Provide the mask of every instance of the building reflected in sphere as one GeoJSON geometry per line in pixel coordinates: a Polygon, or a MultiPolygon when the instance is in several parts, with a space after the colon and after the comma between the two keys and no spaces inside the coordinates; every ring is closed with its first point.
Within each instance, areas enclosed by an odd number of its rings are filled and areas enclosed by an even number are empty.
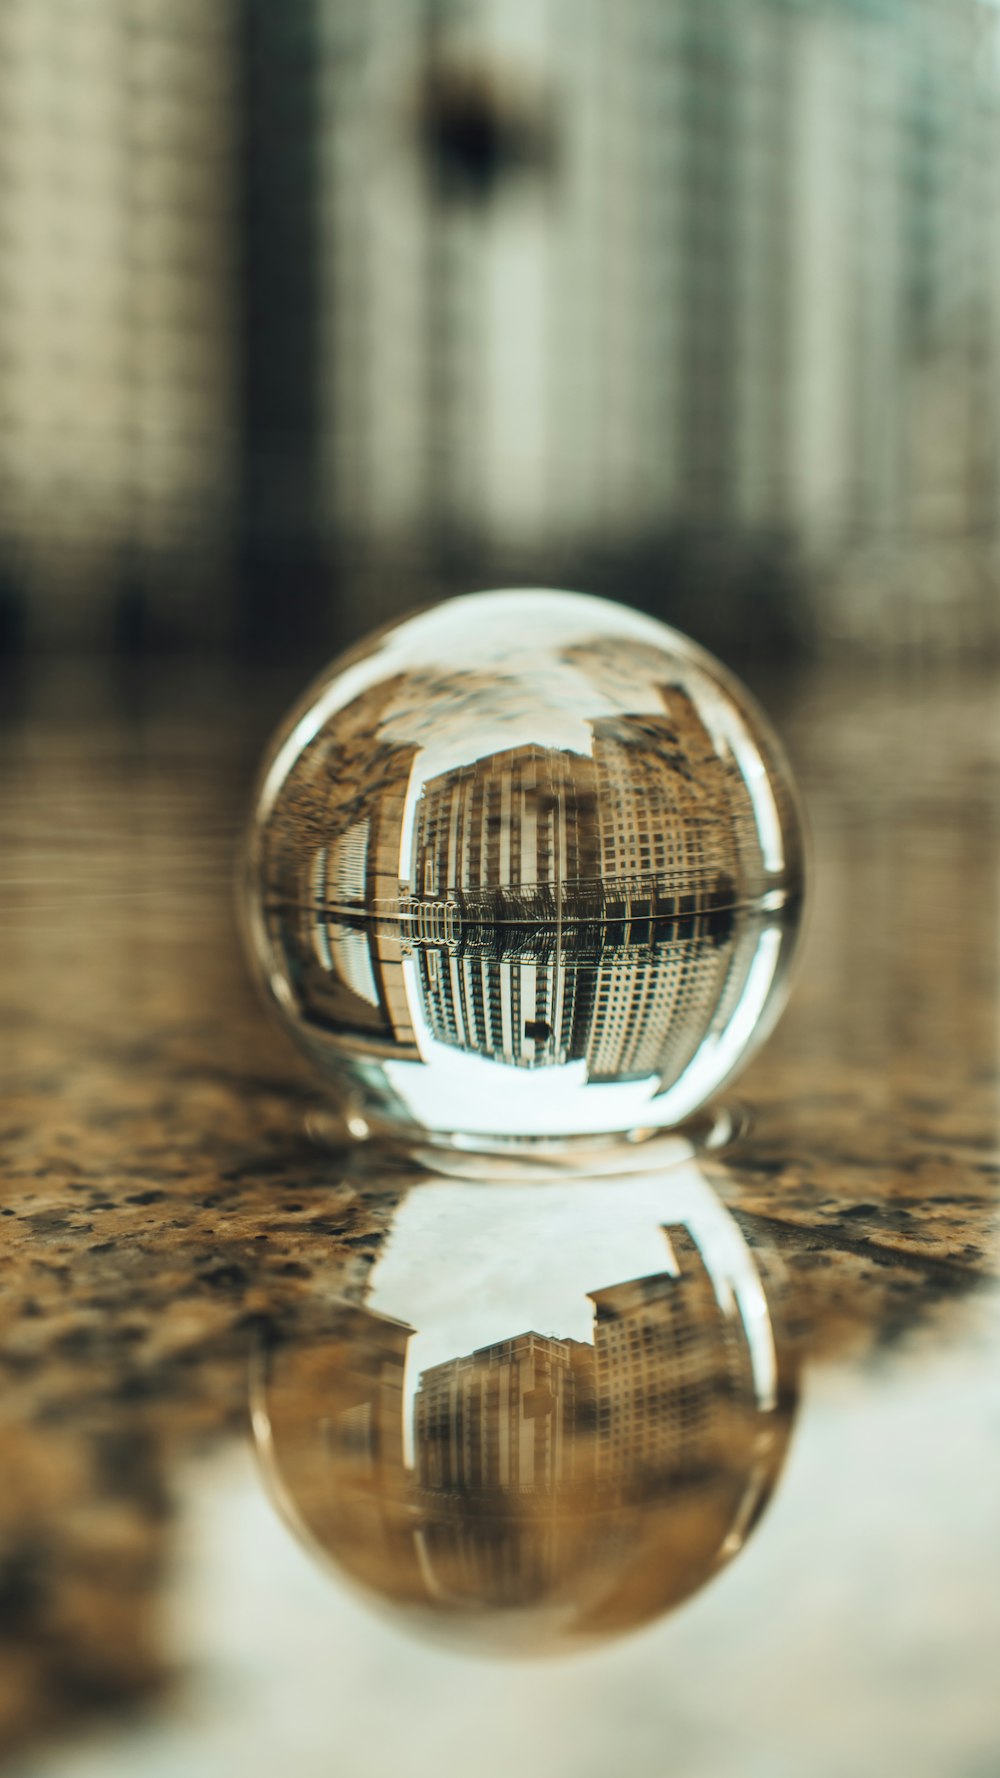
{"type": "Polygon", "coordinates": [[[268,1480],[285,1515],[312,1549],[413,1626],[469,1647],[524,1652],[570,1646],[637,1627],[682,1602],[738,1551],[770,1495],[784,1456],[793,1404],[788,1367],[776,1345],[756,1255],[692,1168],[671,1177],[565,1187],[418,1186],[403,1206],[362,1300],[334,1302],[309,1328],[276,1333],[254,1367],[254,1427],[268,1480]],[[453,1340],[519,1312],[532,1317],[536,1323],[439,1358],[453,1340]],[[503,1303],[484,1303],[483,1289],[498,1264],[511,1272],[503,1303]],[[658,1268],[620,1280],[609,1274],[621,1252],[658,1268]],[[602,1243],[608,1254],[589,1292],[576,1282],[600,1262],[602,1243]],[[542,1235],[549,1260],[531,1257],[542,1235]],[[377,1301],[411,1312],[391,1316],[377,1301]]]}
{"type": "Polygon", "coordinates": [[[343,661],[310,693],[275,742],[262,775],[249,851],[246,923],[253,966],[288,1024],[352,1113],[377,1127],[467,1139],[569,1137],[675,1124],[702,1105],[743,1062],[780,1010],[803,899],[802,835],[794,789],[777,745],[752,701],[710,657],[652,619],[578,595],[527,592],[471,596],[407,620],[343,661]]]}

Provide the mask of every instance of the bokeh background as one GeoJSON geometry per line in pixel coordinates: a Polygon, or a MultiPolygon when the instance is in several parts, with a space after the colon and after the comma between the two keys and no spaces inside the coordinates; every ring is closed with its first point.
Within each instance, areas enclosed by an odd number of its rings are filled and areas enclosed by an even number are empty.
{"type": "Polygon", "coordinates": [[[0,1733],[21,1778],[295,1776],[543,1778],[788,1778],[998,1778],[999,1515],[996,1272],[1000,1096],[1000,550],[1000,0],[940,0],[0,0],[0,1491],[0,1733]],[[345,1224],[328,1156],[298,1135],[317,1090],[254,999],[235,930],[232,883],[255,763],[280,712],[337,647],[393,613],[457,590],[519,582],[587,588],[642,604],[705,640],[760,692],[789,750],[813,827],[813,902],[803,967],[788,1015],[739,1088],[757,1122],[712,1176],[789,1273],[789,1327],[806,1386],[785,1476],[748,1551],[679,1615],[586,1665],[458,1666],[398,1634],[330,1583],[275,1519],[245,1445],[249,1332],[329,1300],[344,1253],[367,1264],[379,1223],[345,1224]]]}
{"type": "Polygon", "coordinates": [[[311,660],[387,616],[450,591],[513,583],[570,585],[626,598],[679,624],[732,658],[755,653],[989,654],[1000,642],[997,517],[1000,470],[1000,9],[986,0],[7,0],[0,11],[0,639],[7,655],[181,652],[311,660]]]}

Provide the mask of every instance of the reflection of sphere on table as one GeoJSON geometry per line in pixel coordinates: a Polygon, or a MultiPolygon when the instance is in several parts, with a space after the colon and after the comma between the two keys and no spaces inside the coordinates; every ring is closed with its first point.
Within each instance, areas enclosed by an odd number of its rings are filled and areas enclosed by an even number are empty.
{"type": "Polygon", "coordinates": [[[308,1326],[278,1334],[256,1364],[253,1420],[264,1467],[279,1505],[310,1549],[413,1626],[475,1648],[528,1652],[611,1636],[657,1617],[693,1593],[739,1550],[773,1489],[787,1443],[791,1400],[755,1255],[693,1168],[680,1167],[672,1176],[514,1188],[452,1181],[417,1185],[400,1207],[383,1253],[356,1299],[332,1303],[308,1326]]]}
{"type": "Polygon", "coordinates": [[[334,665],[287,722],[264,765],[250,844],[246,921],[256,970],[294,1032],[354,1114],[370,1124],[478,1137],[569,1136],[675,1124],[705,1102],[742,1062],[778,1012],[802,899],[801,830],[787,768],[760,714],[739,686],[701,650],[653,620],[600,600],[559,593],[515,592],[466,597],[404,621],[334,665]]]}

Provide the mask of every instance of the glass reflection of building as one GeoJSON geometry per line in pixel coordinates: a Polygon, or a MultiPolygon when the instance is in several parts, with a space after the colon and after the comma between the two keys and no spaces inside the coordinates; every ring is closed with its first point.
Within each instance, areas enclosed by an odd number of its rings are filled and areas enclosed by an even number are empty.
{"type": "Polygon", "coordinates": [[[593,1473],[583,1449],[593,1413],[593,1349],[585,1343],[528,1332],[426,1370],[422,1375],[415,1403],[416,1480],[422,1489],[463,1495],[500,1493],[534,1495],[551,1494],[593,1473]]]}
{"type": "Polygon", "coordinates": [[[334,750],[320,738],[303,753],[289,786],[288,840],[281,836],[272,848],[269,921],[286,957],[289,975],[315,1024],[344,1033],[373,1052],[416,1058],[412,1019],[402,971],[403,941],[397,921],[373,927],[371,915],[382,908],[393,914],[399,907],[399,847],[405,801],[418,745],[384,738],[381,725],[394,710],[405,683],[401,676],[356,698],[340,715],[334,750]]]}
{"type": "Polygon", "coordinates": [[[422,1370],[412,1404],[414,1445],[412,1465],[404,1459],[405,1375],[412,1327],[362,1307],[338,1307],[335,1338],[317,1352],[314,1383],[325,1404],[320,1419],[323,1453],[341,1483],[415,1493],[436,1509],[477,1499],[523,1503],[581,1492],[618,1498],[682,1475],[696,1476],[723,1457],[732,1436],[733,1415],[755,1403],[755,1385],[746,1328],[721,1302],[696,1241],[683,1224],[663,1228],[676,1268],[592,1290],[592,1342],[526,1331],[422,1370]]]}
{"type": "Polygon", "coordinates": [[[734,871],[747,872],[753,824],[748,793],[733,759],[720,755],[690,697],[678,687],[662,687],[664,712],[594,718],[591,757],[531,745],[491,755],[425,782],[417,807],[411,878],[413,894],[422,898],[453,897],[468,917],[553,915],[559,900],[567,917],[583,918],[645,911],[695,913],[714,895],[738,892],[734,871]]]}
{"type": "Polygon", "coordinates": [[[586,979],[545,956],[556,942],[555,929],[585,904],[594,915],[600,856],[596,781],[593,760],[564,750],[528,745],[500,752],[425,782],[415,812],[412,878],[415,899],[444,901],[457,910],[459,942],[449,948],[419,944],[417,974],[422,1012],[432,1036],[441,1042],[525,1067],[562,1063],[583,1055],[594,1002],[586,979]]]}
{"type": "Polygon", "coordinates": [[[594,1014],[593,971],[554,963],[497,959],[474,951],[455,952],[428,948],[418,953],[417,964],[422,1013],[433,1037],[446,1044],[521,1067],[549,1066],[577,1059],[585,1054],[594,1014]]]}
{"type": "Polygon", "coordinates": [[[612,716],[594,720],[594,760],[598,783],[602,875],[609,885],[636,883],[639,893],[651,877],[663,885],[680,909],[694,911],[700,899],[728,875],[731,883],[738,856],[734,815],[747,794],[734,763],[719,756],[689,697],[675,687],[662,689],[667,714],[612,716]]]}
{"type": "Polygon", "coordinates": [[[344,1479],[360,1484],[390,1485],[403,1466],[404,1380],[407,1349],[413,1329],[388,1317],[359,1309],[341,1313],[339,1341],[322,1355],[323,1373],[320,1381],[329,1407],[321,1422],[324,1453],[344,1479]]]}
{"type": "Polygon", "coordinates": [[[785,1450],[790,1404],[785,1385],[764,1396],[757,1368],[761,1340],[772,1338],[766,1316],[748,1320],[739,1289],[722,1291],[687,1224],[663,1227],[671,1268],[590,1291],[592,1342],[531,1330],[424,1368],[411,1395],[405,1382],[415,1329],[362,1306],[337,1305],[332,1334],[272,1354],[266,1409],[273,1477],[299,1528],[365,1586],[398,1603],[493,1610],[561,1602],[598,1634],[646,1620],[697,1587],[740,1542],[766,1501],[785,1450]],[[411,1418],[412,1451],[404,1429],[411,1418]]]}
{"type": "Polygon", "coordinates": [[[687,1228],[672,1226],[666,1231],[680,1271],[636,1279],[590,1293],[595,1310],[594,1337],[596,1420],[596,1475],[598,1487],[622,1487],[668,1473],[697,1472],[723,1455],[726,1407],[752,1395],[752,1378],[746,1342],[722,1308],[697,1246],[687,1228]]]}
{"type": "Polygon", "coordinates": [[[527,744],[484,756],[414,784],[421,747],[393,737],[411,730],[413,688],[399,677],[359,697],[338,715],[335,738],[307,749],[297,769],[291,810],[297,843],[277,847],[272,914],[294,966],[289,972],[313,1022],[377,1053],[416,1059],[422,1031],[438,1043],[528,1070],[584,1061],[588,1080],[678,1079],[713,1013],[738,991],[737,912],[760,888],[750,793],[731,755],[717,750],[694,703],[678,686],[661,687],[662,711],[595,718],[591,754],[527,744]]]}
{"type": "Polygon", "coordinates": [[[489,756],[426,781],[417,807],[411,876],[414,894],[425,898],[458,897],[471,914],[485,908],[485,895],[491,891],[520,891],[520,912],[553,910],[552,894],[575,883],[592,882],[599,872],[597,786],[593,761],[560,749],[528,744],[489,756]]]}
{"type": "Polygon", "coordinates": [[[695,1241],[684,1226],[665,1228],[678,1270],[638,1278],[589,1292],[594,1309],[593,1344],[527,1332],[435,1366],[421,1374],[414,1409],[416,1480],[420,1489],[439,1497],[524,1497],[525,1502],[583,1487],[624,1498],[637,1487],[661,1486],[667,1476],[694,1475],[724,1455],[733,1404],[753,1399],[753,1379],[745,1333],[720,1306],[714,1285],[695,1241]]]}

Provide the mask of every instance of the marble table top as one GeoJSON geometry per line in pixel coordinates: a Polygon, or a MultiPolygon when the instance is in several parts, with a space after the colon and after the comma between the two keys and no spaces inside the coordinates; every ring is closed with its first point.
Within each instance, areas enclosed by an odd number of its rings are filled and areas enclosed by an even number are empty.
{"type": "Polygon", "coordinates": [[[745,1552],[687,1602],[628,1637],[556,1661],[497,1663],[426,1643],[368,1605],[298,1544],[272,1507],[248,1450],[248,1367],[261,1340],[306,1341],[336,1292],[362,1301],[411,1180],[309,1138],[317,1087],[250,991],[235,932],[231,870],[254,762],[285,690],[176,669],[139,688],[95,671],[55,670],[4,700],[0,823],[0,1749],[23,1775],[267,1771],[289,1756],[303,1773],[477,1772],[689,1774],[909,1774],[988,1778],[1000,1770],[1000,1396],[998,1359],[1000,692],[990,677],[885,678],[824,668],[763,689],[805,787],[813,833],[815,890],[804,957],[789,1012],[736,1088],[746,1125],[729,1148],[696,1157],[697,1168],[741,1230],[767,1288],[795,1411],[783,1474],[745,1552]]]}

